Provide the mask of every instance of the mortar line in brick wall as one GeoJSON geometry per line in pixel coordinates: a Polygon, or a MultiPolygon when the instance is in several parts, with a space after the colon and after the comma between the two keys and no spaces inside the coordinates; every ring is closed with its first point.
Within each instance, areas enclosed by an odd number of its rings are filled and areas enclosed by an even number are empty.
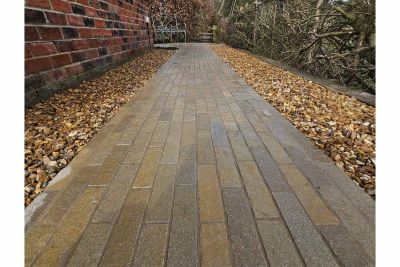
{"type": "MultiPolygon", "coordinates": [[[[122,51],[112,54],[110,54],[100,57],[93,58],[82,61],[73,62],[69,64],[55,68],[50,69],[52,70],[62,69],[68,66],[78,64],[85,63],[98,59],[107,58],[107,57],[123,53],[127,51],[122,51]]],[[[28,59],[26,60],[37,59],[46,58],[50,58],[55,55],[68,54],[72,53],[70,52],[62,52],[64,53],[50,54],[51,55],[36,56],[28,59]]],[[[83,49],[81,50],[76,50],[79,51],[88,51],[87,49],[83,49]]],[[[92,48],[94,49],[89,49],[92,50],[96,50],[99,48],[92,48]]],[[[47,72],[48,70],[40,72],[40,73],[47,72]]]]}
{"type": "MultiPolygon", "coordinates": [[[[35,41],[25,41],[25,44],[38,43],[44,43],[58,41],[77,41],[88,40],[92,40],[103,39],[100,37],[90,37],[86,38],[75,38],[56,40],[46,40],[42,39],[35,41]]],[[[115,36],[111,36],[106,38],[110,38],[119,39],[125,37],[135,37],[133,36],[118,36],[120,37],[115,36]]],[[[146,40],[136,41],[134,42],[148,41],[147,38],[146,40]]],[[[146,31],[144,30],[139,30],[142,31],[146,31]]]]}

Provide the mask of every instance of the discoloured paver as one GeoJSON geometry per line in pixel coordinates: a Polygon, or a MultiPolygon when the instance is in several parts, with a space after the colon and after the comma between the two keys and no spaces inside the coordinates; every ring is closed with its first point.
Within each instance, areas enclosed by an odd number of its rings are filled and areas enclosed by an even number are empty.
{"type": "Polygon", "coordinates": [[[246,198],[244,190],[240,188],[223,189],[224,201],[226,209],[229,232],[230,237],[232,241],[232,248],[236,266],[267,266],[267,263],[261,242],[258,235],[257,229],[254,223],[254,219],[252,217],[251,208],[246,198]]]}
{"type": "Polygon", "coordinates": [[[73,251],[75,242],[83,233],[88,222],[103,194],[106,188],[98,187],[88,187],[79,197],[67,213],[59,228],[58,228],[49,242],[43,250],[35,262],[35,266],[52,266],[65,265],[73,251]]]}
{"type": "Polygon", "coordinates": [[[120,113],[105,126],[70,164],[64,178],[45,189],[49,197],[38,198],[40,208],[26,215],[25,266],[316,266],[374,266],[375,256],[375,203],[343,173],[281,116],[212,52],[206,44],[186,44],[164,65],[146,87],[139,91],[120,113]]]}
{"type": "Polygon", "coordinates": [[[331,210],[330,210],[312,187],[310,183],[306,178],[295,166],[291,165],[282,165],[281,169],[288,182],[292,188],[295,192],[298,198],[302,204],[309,215],[312,221],[316,224],[338,224],[338,219],[331,210]]]}
{"type": "Polygon", "coordinates": [[[121,211],[120,217],[118,219],[112,232],[111,236],[100,263],[100,266],[126,266],[131,261],[135,248],[136,241],[139,235],[140,229],[143,219],[145,210],[150,194],[150,190],[146,189],[142,189],[134,190],[130,189],[127,199],[121,211]]]}
{"type": "Polygon", "coordinates": [[[200,164],[198,168],[198,174],[199,208],[199,214],[201,222],[224,222],[224,212],[221,199],[216,168],[214,164],[200,164]]]}
{"type": "Polygon", "coordinates": [[[198,263],[198,254],[197,241],[198,237],[197,200],[196,187],[193,185],[175,185],[175,196],[172,219],[168,256],[168,266],[181,266],[185,265],[190,266],[196,266],[198,263]]]}
{"type": "Polygon", "coordinates": [[[240,187],[241,185],[239,175],[230,147],[215,147],[215,152],[216,156],[219,175],[220,180],[222,188],[223,187],[240,187]]]}
{"type": "Polygon", "coordinates": [[[254,215],[257,219],[262,218],[270,218],[279,217],[278,211],[272,198],[272,196],[269,190],[266,186],[257,168],[257,165],[253,162],[239,162],[239,166],[242,178],[245,185],[246,190],[250,200],[254,215]]]}
{"type": "Polygon", "coordinates": [[[232,266],[230,255],[229,245],[226,232],[225,225],[222,223],[211,223],[207,224],[202,224],[201,227],[200,237],[201,243],[202,266],[216,266],[225,267],[232,266]]]}
{"type": "Polygon", "coordinates": [[[302,260],[298,253],[294,243],[288,231],[282,222],[278,221],[259,221],[257,224],[267,256],[271,266],[303,266],[302,260]]]}
{"type": "Polygon", "coordinates": [[[166,164],[164,165],[160,165],[159,169],[148,206],[146,213],[146,222],[164,222],[166,223],[170,221],[172,206],[173,202],[174,184],[176,173],[176,165],[170,164],[166,164]]]}
{"type": "Polygon", "coordinates": [[[169,224],[148,224],[143,226],[142,232],[132,266],[136,266],[140,267],[145,266],[163,266],[165,262],[165,256],[167,244],[168,232],[169,224]]]}

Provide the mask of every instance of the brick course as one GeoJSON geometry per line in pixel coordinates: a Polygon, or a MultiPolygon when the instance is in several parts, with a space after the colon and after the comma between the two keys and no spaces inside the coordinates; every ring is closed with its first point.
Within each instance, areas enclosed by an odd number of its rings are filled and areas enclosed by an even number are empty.
{"type": "MultiPolygon", "coordinates": [[[[79,0],[75,1],[53,0],[26,0],[25,5],[25,68],[26,94],[25,98],[27,107],[64,88],[58,85],[62,80],[75,79],[76,75],[84,76],[85,72],[97,68],[104,69],[107,65],[118,62],[149,48],[149,38],[145,17],[149,12],[144,0],[131,0],[115,1],[111,0],[95,1],[79,0]],[[32,83],[33,80],[41,80],[41,83],[32,83]],[[44,90],[52,90],[52,92],[44,92],[44,90]]],[[[152,46],[152,37],[150,42],[152,46]]]]}

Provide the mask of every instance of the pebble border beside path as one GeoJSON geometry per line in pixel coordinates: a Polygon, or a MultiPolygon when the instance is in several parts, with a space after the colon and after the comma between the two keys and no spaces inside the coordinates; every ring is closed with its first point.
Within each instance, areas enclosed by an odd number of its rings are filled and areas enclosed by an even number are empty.
{"type": "Polygon", "coordinates": [[[281,264],[291,266],[373,266],[375,257],[375,202],[357,186],[271,106],[266,102],[211,51],[207,45],[187,44],[181,47],[152,79],[92,140],[55,179],[49,186],[26,210],[25,258],[26,266],[198,266],[273,266],[281,264]]]}

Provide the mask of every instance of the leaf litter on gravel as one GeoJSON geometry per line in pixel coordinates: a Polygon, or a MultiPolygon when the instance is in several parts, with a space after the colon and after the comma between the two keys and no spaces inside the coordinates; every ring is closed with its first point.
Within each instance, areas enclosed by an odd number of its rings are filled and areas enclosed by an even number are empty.
{"type": "Polygon", "coordinates": [[[140,88],[144,86],[160,67],[174,52],[167,50],[153,50],[105,73],[98,77],[81,83],[78,87],[69,89],[42,102],[25,111],[25,149],[24,153],[25,159],[25,206],[29,205],[36,196],[42,192],[52,178],[74,158],[90,140],[96,132],[112,118],[116,113],[140,88]]]}
{"type": "Polygon", "coordinates": [[[319,149],[323,150],[326,155],[330,156],[337,166],[343,170],[361,187],[372,197],[375,199],[375,108],[359,101],[352,97],[328,89],[285,70],[271,65],[245,53],[224,45],[214,45],[210,47],[239,75],[247,81],[251,86],[315,144],[319,149]]]}

